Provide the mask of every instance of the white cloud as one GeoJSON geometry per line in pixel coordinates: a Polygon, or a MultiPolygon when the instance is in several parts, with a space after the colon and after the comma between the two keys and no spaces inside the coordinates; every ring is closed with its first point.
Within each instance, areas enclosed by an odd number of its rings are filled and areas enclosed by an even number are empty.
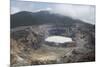
{"type": "Polygon", "coordinates": [[[58,13],[66,16],[69,16],[75,19],[79,19],[87,22],[90,23],[94,24],[95,18],[95,8],[92,6],[90,6],[86,5],[88,6],[84,5],[85,6],[81,5],[67,5],[63,4],[59,4],[57,5],[56,5],[52,8],[55,8],[51,11],[54,13],[58,13]]]}
{"type": "Polygon", "coordinates": [[[51,11],[52,9],[53,8],[48,8],[50,7],[42,9],[35,10],[32,12],[36,12],[45,11],[51,11]]]}
{"type": "Polygon", "coordinates": [[[18,13],[16,12],[20,12],[20,9],[16,7],[11,7],[11,14],[18,13]]]}

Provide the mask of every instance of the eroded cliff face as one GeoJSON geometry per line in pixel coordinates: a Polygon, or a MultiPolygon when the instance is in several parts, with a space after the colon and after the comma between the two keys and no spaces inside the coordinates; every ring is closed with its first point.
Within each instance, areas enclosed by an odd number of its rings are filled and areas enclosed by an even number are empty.
{"type": "Polygon", "coordinates": [[[47,64],[66,63],[83,62],[95,61],[95,31],[93,26],[91,24],[89,27],[83,24],[74,24],[70,26],[62,25],[64,24],[60,25],[48,24],[44,24],[42,25],[37,25],[27,26],[23,26],[11,29],[11,64],[12,66],[29,65],[47,64]],[[54,47],[55,43],[49,43],[49,45],[45,42],[45,38],[46,38],[53,35],[58,35],[60,36],[71,37],[74,42],[73,44],[69,44],[73,46],[67,46],[67,44],[66,43],[59,45],[55,46],[54,47]]]}

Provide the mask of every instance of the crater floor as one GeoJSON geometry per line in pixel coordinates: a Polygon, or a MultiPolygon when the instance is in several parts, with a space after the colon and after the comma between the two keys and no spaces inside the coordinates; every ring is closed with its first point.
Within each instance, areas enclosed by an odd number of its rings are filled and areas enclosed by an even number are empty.
{"type": "Polygon", "coordinates": [[[77,26],[70,26],[70,27],[58,25],[59,26],[51,25],[37,25],[33,26],[35,25],[31,26],[23,26],[16,28],[11,29],[11,65],[15,67],[15,66],[26,65],[31,65],[48,64],[65,63],[71,63],[80,62],[84,62],[95,61],[95,35],[94,31],[89,31],[90,29],[85,27],[83,27],[87,29],[86,30],[82,28],[78,28],[77,26]],[[55,43],[48,43],[51,45],[47,45],[46,41],[55,42],[57,42],[55,43]],[[69,44],[66,42],[71,42],[74,41],[74,43],[69,45],[73,45],[71,46],[66,45],[69,44]],[[52,46],[58,43],[60,44],[56,46],[52,46]],[[52,39],[48,39],[49,36],[55,36],[53,37],[49,37],[52,39]],[[61,29],[63,29],[63,33],[62,33],[61,29]],[[54,37],[56,36],[57,38],[54,37]],[[59,28],[60,30],[58,30],[59,28]],[[54,31],[51,31],[52,30],[54,31]],[[66,38],[67,37],[69,38],[66,38]],[[61,45],[63,46],[60,46],[61,45]]]}

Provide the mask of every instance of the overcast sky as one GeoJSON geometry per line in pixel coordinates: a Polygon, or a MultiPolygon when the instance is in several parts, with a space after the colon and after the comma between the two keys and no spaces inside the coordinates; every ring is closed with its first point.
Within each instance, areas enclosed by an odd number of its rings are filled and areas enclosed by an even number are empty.
{"type": "Polygon", "coordinates": [[[28,2],[24,1],[21,1],[11,0],[11,14],[13,14],[21,11],[25,11],[36,12],[44,10],[50,11],[52,13],[57,13],[62,15],[69,16],[75,19],[79,19],[87,22],[93,24],[95,24],[95,6],[91,5],[79,5],[69,4],[65,4],[51,3],[36,2],[26,1],[28,2]]]}

